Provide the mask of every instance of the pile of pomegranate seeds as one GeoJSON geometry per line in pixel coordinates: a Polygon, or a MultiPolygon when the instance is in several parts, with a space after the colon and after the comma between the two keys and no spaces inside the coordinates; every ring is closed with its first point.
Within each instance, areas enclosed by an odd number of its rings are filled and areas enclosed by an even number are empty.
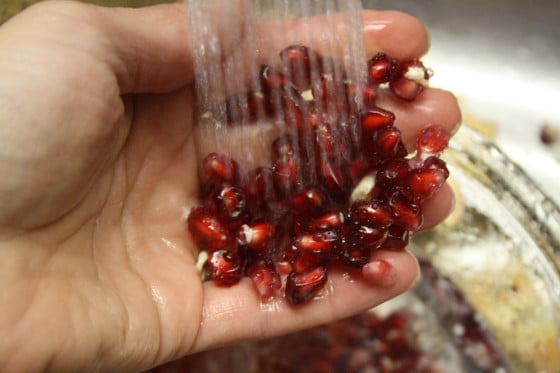
{"type": "Polygon", "coordinates": [[[270,153],[273,160],[270,166],[248,170],[225,154],[213,153],[205,155],[202,166],[201,206],[194,208],[188,218],[188,229],[200,249],[208,253],[206,268],[210,278],[218,285],[231,286],[245,276],[250,277],[263,300],[270,299],[282,289],[288,302],[295,306],[311,299],[326,285],[329,265],[341,264],[358,269],[368,262],[372,251],[383,249],[403,249],[412,234],[419,230],[423,223],[422,203],[436,193],[448,177],[446,165],[438,156],[448,145],[449,135],[439,126],[428,126],[418,135],[416,152],[409,155],[401,139],[401,133],[394,125],[396,115],[375,105],[379,89],[389,89],[400,99],[413,100],[421,93],[430,74],[419,60],[401,62],[379,53],[368,62],[367,81],[357,84],[346,78],[337,63],[303,46],[291,46],[280,52],[281,69],[265,66],[260,69],[260,89],[229,98],[225,104],[229,125],[252,125],[262,119],[284,123],[285,132],[271,144],[270,153]]]}

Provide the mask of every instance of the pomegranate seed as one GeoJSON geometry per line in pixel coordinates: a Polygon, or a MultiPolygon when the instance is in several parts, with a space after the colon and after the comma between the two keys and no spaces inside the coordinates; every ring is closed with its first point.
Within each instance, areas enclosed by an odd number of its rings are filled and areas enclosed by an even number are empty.
{"type": "Polygon", "coordinates": [[[393,125],[395,118],[394,114],[388,111],[384,110],[380,108],[371,108],[362,115],[361,120],[362,132],[365,134],[370,134],[374,131],[382,127],[387,127],[393,125]]]}
{"type": "Polygon", "coordinates": [[[264,299],[268,299],[272,297],[276,291],[280,289],[282,284],[281,279],[279,274],[264,264],[265,263],[260,262],[260,263],[255,264],[248,269],[247,273],[253,282],[260,296],[264,299]]]}
{"type": "Polygon", "coordinates": [[[232,240],[226,228],[222,224],[208,208],[202,206],[194,209],[190,212],[187,223],[189,231],[192,235],[194,240],[206,248],[212,250],[224,249],[232,244],[232,240]]]}
{"type": "Polygon", "coordinates": [[[367,85],[363,87],[362,97],[363,103],[366,108],[374,108],[376,105],[377,96],[377,91],[374,86],[367,85]]]}
{"type": "Polygon", "coordinates": [[[422,93],[424,86],[416,81],[414,80],[402,77],[390,83],[390,87],[393,93],[400,98],[404,100],[412,101],[422,93]]]}
{"type": "Polygon", "coordinates": [[[415,204],[410,202],[401,194],[397,192],[391,197],[389,201],[389,205],[393,208],[393,218],[396,224],[400,225],[410,231],[417,231],[421,227],[423,220],[422,212],[419,206],[415,204]]]}
{"type": "Polygon", "coordinates": [[[388,228],[387,237],[385,241],[380,248],[387,249],[401,249],[405,247],[409,242],[410,232],[405,228],[399,225],[393,224],[388,228]]]}
{"type": "Polygon", "coordinates": [[[370,252],[369,248],[360,245],[356,245],[352,243],[347,243],[343,252],[343,261],[347,266],[355,268],[360,268],[369,262],[370,258],[370,252]]]}
{"type": "Polygon", "coordinates": [[[421,203],[427,199],[431,198],[441,187],[445,183],[446,177],[443,171],[436,168],[431,168],[426,170],[413,170],[407,177],[403,190],[403,194],[411,201],[416,204],[421,203]]]}
{"type": "Polygon", "coordinates": [[[256,223],[245,224],[240,227],[237,236],[237,240],[240,245],[248,247],[253,250],[259,251],[263,251],[266,247],[273,233],[273,227],[270,223],[264,222],[256,223]]]}
{"type": "Polygon", "coordinates": [[[240,261],[237,255],[226,250],[218,250],[213,252],[208,260],[208,264],[211,278],[218,286],[229,286],[239,281],[242,276],[242,271],[240,261]]]}
{"type": "Polygon", "coordinates": [[[375,184],[391,192],[403,181],[410,170],[410,167],[407,161],[403,159],[393,159],[382,165],[380,167],[376,175],[376,179],[375,184]]]}
{"type": "Polygon", "coordinates": [[[353,247],[359,247],[370,250],[375,249],[381,246],[385,240],[387,236],[387,229],[381,228],[376,228],[371,226],[363,225],[355,225],[350,227],[346,235],[346,241],[353,247]]]}
{"type": "Polygon", "coordinates": [[[340,228],[344,222],[344,215],[339,212],[332,211],[326,213],[323,215],[316,218],[310,220],[307,224],[307,230],[313,232],[331,230],[336,230],[340,228]]]}
{"type": "Polygon", "coordinates": [[[286,298],[290,304],[297,305],[309,300],[312,298],[323,288],[327,281],[327,270],[323,267],[318,267],[308,272],[300,273],[293,272],[288,275],[285,290],[286,298]]]}
{"type": "Polygon", "coordinates": [[[203,170],[210,181],[217,184],[226,183],[233,183],[237,181],[238,175],[238,167],[237,162],[222,154],[214,152],[206,156],[203,161],[203,170]]]}
{"type": "Polygon", "coordinates": [[[292,266],[292,270],[297,273],[304,273],[318,267],[326,265],[328,257],[330,253],[324,252],[319,252],[299,250],[294,249],[294,257],[292,260],[293,264],[292,266]]]}
{"type": "Polygon", "coordinates": [[[348,219],[350,224],[357,225],[365,225],[372,227],[383,229],[387,228],[392,222],[392,211],[383,201],[376,199],[370,199],[372,200],[358,201],[352,204],[349,211],[349,215],[348,219]]]}
{"type": "Polygon", "coordinates": [[[295,213],[300,214],[306,214],[314,216],[321,212],[326,205],[327,201],[324,192],[320,188],[312,186],[308,186],[296,193],[294,195],[290,202],[290,204],[295,213]]]}
{"type": "Polygon", "coordinates": [[[424,154],[431,155],[438,154],[444,150],[448,146],[449,140],[449,134],[443,128],[434,125],[424,128],[420,133],[417,138],[417,152],[420,154],[424,154]]]}
{"type": "Polygon", "coordinates": [[[328,230],[309,234],[305,234],[296,238],[294,244],[297,249],[302,250],[319,253],[331,253],[339,241],[340,237],[336,231],[332,230],[328,230]]]}
{"type": "Polygon", "coordinates": [[[214,200],[216,208],[221,219],[228,221],[232,221],[241,217],[245,211],[246,203],[245,193],[239,188],[234,186],[226,185],[215,195],[214,200]]]}
{"type": "Polygon", "coordinates": [[[394,80],[401,75],[401,70],[400,63],[395,59],[390,59],[383,53],[377,53],[373,58],[368,61],[368,78],[372,84],[380,84],[389,82],[394,80]]]}
{"type": "Polygon", "coordinates": [[[293,83],[298,90],[303,91],[309,89],[311,85],[311,72],[312,66],[320,66],[320,57],[315,53],[311,51],[306,47],[298,45],[294,45],[286,48],[280,52],[280,59],[293,83]]]}

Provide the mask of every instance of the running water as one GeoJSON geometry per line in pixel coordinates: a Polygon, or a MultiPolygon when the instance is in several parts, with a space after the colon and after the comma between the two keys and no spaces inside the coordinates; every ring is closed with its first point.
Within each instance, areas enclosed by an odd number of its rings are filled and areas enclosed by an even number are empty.
{"type": "MultiPolygon", "coordinates": [[[[333,141],[353,141],[347,137],[358,136],[344,129],[348,121],[337,107],[337,97],[346,96],[346,92],[341,92],[345,81],[355,82],[357,92],[361,92],[361,84],[365,81],[366,65],[362,36],[361,4],[360,0],[232,0],[228,1],[186,0],[190,15],[191,41],[195,51],[195,82],[198,110],[195,114],[195,131],[199,161],[214,151],[234,159],[246,170],[270,166],[272,142],[282,134],[289,133],[299,138],[300,153],[309,154],[315,151],[305,131],[293,131],[294,113],[283,98],[266,99],[261,77],[263,65],[271,67],[271,71],[282,72],[288,80],[297,82],[300,74],[282,67],[279,52],[290,46],[306,46],[320,54],[321,59],[313,54],[309,57],[312,82],[318,82],[322,71],[330,71],[331,81],[328,85],[325,100],[313,100],[314,112],[337,119],[338,123],[333,124],[333,141]]],[[[298,110],[305,113],[313,90],[309,89],[301,95],[305,98],[298,110]]],[[[305,178],[315,182],[316,174],[315,167],[307,167],[305,178]]],[[[353,105],[361,105],[361,95],[355,95],[353,105]]]]}

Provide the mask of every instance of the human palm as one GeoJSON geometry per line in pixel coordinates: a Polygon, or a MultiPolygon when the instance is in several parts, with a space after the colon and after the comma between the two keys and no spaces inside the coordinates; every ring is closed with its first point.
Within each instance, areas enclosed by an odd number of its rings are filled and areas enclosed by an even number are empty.
{"type": "MultiPolygon", "coordinates": [[[[80,4],[47,2],[26,12],[0,27],[0,164],[0,280],[4,286],[0,296],[0,370],[14,371],[141,370],[186,354],[246,338],[267,337],[333,320],[367,309],[407,289],[417,276],[416,262],[408,252],[382,252],[375,254],[393,264],[393,275],[377,283],[347,280],[342,275],[332,277],[327,295],[296,310],[279,298],[266,305],[260,302],[248,279],[228,289],[201,282],[196,267],[197,250],[185,228],[186,212],[197,203],[197,162],[191,123],[194,106],[192,61],[185,41],[184,8],[177,4],[137,10],[109,10],[80,4]]],[[[430,117],[452,131],[460,120],[456,104],[451,95],[438,90],[428,90],[413,108],[386,102],[397,112],[405,138],[411,138],[430,117]]],[[[393,35],[413,35],[404,49],[393,38],[380,42],[383,31],[369,31],[368,45],[371,50],[382,49],[398,57],[417,57],[428,47],[425,33],[417,22],[398,13],[368,13],[365,24],[390,20],[394,25],[393,35]]],[[[450,190],[446,188],[426,206],[427,226],[437,223],[448,213],[451,202],[450,190]]]]}

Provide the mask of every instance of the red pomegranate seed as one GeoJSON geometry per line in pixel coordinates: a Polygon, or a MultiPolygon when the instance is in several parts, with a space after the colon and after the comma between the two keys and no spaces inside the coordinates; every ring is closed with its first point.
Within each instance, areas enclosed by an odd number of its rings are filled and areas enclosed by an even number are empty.
{"type": "Polygon", "coordinates": [[[401,70],[400,63],[395,59],[391,59],[387,57],[384,53],[377,53],[373,58],[368,61],[368,77],[371,83],[376,84],[380,84],[389,82],[394,80],[401,75],[401,70]]]}
{"type": "Polygon", "coordinates": [[[367,247],[360,245],[356,245],[352,243],[347,243],[343,251],[343,261],[347,266],[355,268],[360,268],[369,262],[370,258],[370,251],[367,247]]]}
{"type": "Polygon", "coordinates": [[[238,167],[237,162],[226,156],[215,152],[206,155],[203,161],[203,169],[205,174],[211,182],[218,184],[231,182],[232,183],[236,182],[238,177],[238,167]]]}
{"type": "Polygon", "coordinates": [[[424,86],[416,81],[414,80],[403,77],[395,80],[390,83],[390,87],[393,93],[400,98],[404,100],[412,101],[422,93],[424,86]]]}
{"type": "Polygon", "coordinates": [[[410,170],[409,164],[406,160],[402,159],[393,159],[382,165],[380,167],[376,175],[376,184],[382,188],[391,192],[403,181],[410,170]]]}
{"type": "Polygon", "coordinates": [[[388,127],[393,125],[395,118],[394,114],[388,111],[384,110],[380,108],[371,108],[364,113],[361,118],[361,126],[363,134],[369,134],[378,129],[382,127],[388,127]]]}
{"type": "Polygon", "coordinates": [[[387,236],[387,229],[383,228],[378,228],[370,226],[364,225],[354,225],[349,227],[348,231],[346,234],[346,240],[351,246],[356,247],[362,247],[369,250],[376,249],[381,246],[384,242],[387,236]]]}
{"type": "Polygon", "coordinates": [[[231,221],[240,218],[246,210],[246,200],[244,192],[240,188],[226,184],[214,197],[214,203],[220,217],[221,218],[227,221],[231,221]]]}
{"type": "Polygon", "coordinates": [[[374,108],[376,105],[377,97],[378,97],[376,88],[370,85],[367,85],[363,87],[362,97],[363,103],[366,108],[374,108]]]}
{"type": "Polygon", "coordinates": [[[312,215],[312,216],[316,215],[321,212],[327,203],[326,197],[324,193],[320,188],[313,186],[308,186],[296,193],[295,193],[290,202],[291,207],[295,213],[300,214],[312,215]]]}
{"type": "Polygon", "coordinates": [[[218,250],[210,254],[208,261],[208,265],[210,272],[211,279],[219,286],[229,286],[239,281],[242,276],[242,270],[239,257],[235,254],[226,250],[218,250]]]}
{"type": "Polygon", "coordinates": [[[292,258],[292,271],[299,273],[304,273],[314,269],[315,268],[326,265],[329,253],[323,252],[318,252],[299,250],[294,249],[294,258],[292,258]]]}
{"type": "Polygon", "coordinates": [[[444,150],[448,146],[449,140],[449,133],[439,126],[433,125],[423,129],[420,133],[417,138],[417,152],[420,154],[424,154],[431,155],[438,154],[444,150]]]}
{"type": "Polygon", "coordinates": [[[200,245],[207,249],[214,250],[223,249],[232,245],[232,239],[228,231],[216,217],[207,207],[202,206],[193,209],[190,213],[187,222],[188,228],[194,239],[200,245]]]}
{"type": "Polygon", "coordinates": [[[441,187],[445,183],[446,177],[442,170],[435,168],[430,168],[426,170],[413,170],[407,177],[406,181],[404,182],[403,193],[409,200],[416,204],[418,204],[434,196],[434,195],[441,187]]]}
{"type": "Polygon", "coordinates": [[[388,228],[388,232],[387,237],[383,244],[382,244],[381,248],[386,249],[400,249],[404,248],[408,244],[410,236],[410,232],[405,228],[399,225],[393,224],[388,228]]]}
{"type": "Polygon", "coordinates": [[[286,48],[280,52],[280,59],[286,70],[288,75],[295,86],[301,91],[309,89],[311,85],[312,66],[321,66],[320,58],[317,54],[306,47],[298,45],[294,45],[286,48]]]}
{"type": "Polygon", "coordinates": [[[286,285],[285,292],[286,298],[291,305],[298,305],[313,298],[325,285],[328,278],[326,269],[323,267],[318,267],[308,272],[300,273],[293,272],[288,275],[286,285]]]}
{"type": "Polygon", "coordinates": [[[366,225],[370,227],[385,229],[393,222],[392,214],[392,210],[388,207],[384,201],[376,199],[370,199],[372,200],[360,201],[353,203],[349,210],[349,215],[348,220],[349,224],[360,226],[361,225],[366,225]]]}
{"type": "Polygon", "coordinates": [[[377,147],[378,151],[380,151],[383,158],[392,157],[402,157],[407,154],[406,149],[401,139],[401,135],[399,130],[395,127],[388,127],[390,128],[379,129],[377,136],[377,147]]]}
{"type": "Polygon", "coordinates": [[[306,227],[308,231],[313,232],[331,230],[337,230],[341,227],[344,222],[344,215],[340,212],[335,211],[331,211],[324,214],[318,217],[312,219],[307,222],[306,227]]]}
{"type": "Polygon", "coordinates": [[[421,227],[423,220],[422,212],[419,206],[413,203],[408,201],[403,195],[399,193],[395,193],[389,200],[389,204],[393,210],[393,218],[396,224],[400,225],[410,231],[417,231],[421,227]]]}
{"type": "Polygon", "coordinates": [[[244,224],[239,228],[237,236],[237,240],[240,245],[248,247],[253,250],[258,251],[263,251],[266,247],[272,236],[273,232],[273,226],[269,223],[265,222],[256,223],[244,224]]]}
{"type": "Polygon", "coordinates": [[[340,239],[338,232],[333,230],[327,230],[314,233],[305,234],[300,236],[295,239],[294,244],[297,249],[312,252],[323,254],[327,254],[333,252],[336,246],[340,239]]]}
{"type": "Polygon", "coordinates": [[[281,279],[279,274],[275,271],[270,268],[266,265],[261,262],[255,264],[248,269],[247,273],[253,282],[260,296],[264,299],[268,299],[272,297],[276,291],[280,289],[282,285],[281,279]]]}

